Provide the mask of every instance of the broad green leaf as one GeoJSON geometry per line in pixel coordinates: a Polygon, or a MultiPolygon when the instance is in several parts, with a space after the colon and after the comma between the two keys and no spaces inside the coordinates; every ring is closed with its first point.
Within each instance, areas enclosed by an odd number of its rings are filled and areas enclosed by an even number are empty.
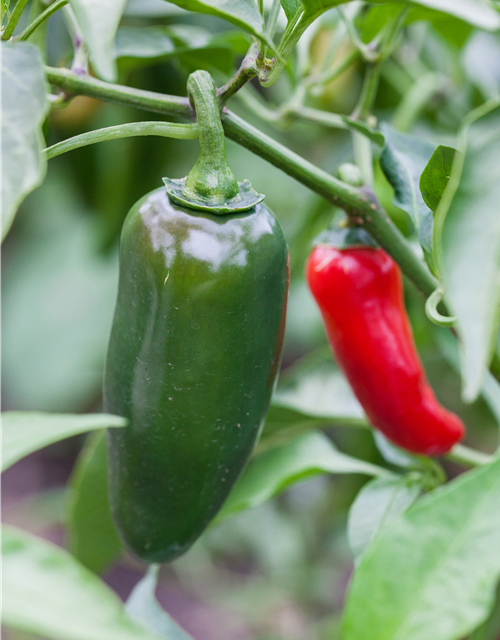
{"type": "Polygon", "coordinates": [[[159,640],[159,636],[152,634],[130,619],[117,595],[97,577],[86,569],[65,550],[37,537],[12,527],[4,526],[2,532],[3,624],[8,627],[56,640],[159,640]]]}
{"type": "MultiPolygon", "coordinates": [[[[460,359],[458,342],[451,332],[436,327],[434,334],[435,340],[443,357],[456,372],[460,374],[460,359]]],[[[483,385],[481,393],[497,423],[500,427],[500,384],[490,372],[487,372],[483,385]]]]}
{"type": "Polygon", "coordinates": [[[312,359],[306,358],[294,366],[293,371],[289,372],[283,377],[273,398],[273,406],[290,409],[309,417],[331,420],[330,424],[334,423],[359,426],[366,425],[363,409],[354,395],[347,381],[334,362],[329,351],[324,354],[319,354],[312,359]]]}
{"type": "Polygon", "coordinates": [[[170,31],[168,27],[153,27],[143,28],[123,27],[118,30],[116,35],[115,50],[115,54],[116,58],[167,58],[172,55],[175,55],[176,47],[170,31]]]}
{"type": "Polygon", "coordinates": [[[111,82],[116,80],[116,67],[114,53],[114,41],[119,22],[124,11],[126,0],[107,0],[103,2],[99,0],[69,0],[76,15],[82,30],[85,41],[88,47],[90,57],[97,75],[104,80],[111,82]]]}
{"type": "Polygon", "coordinates": [[[99,573],[108,567],[121,553],[122,545],[111,517],[108,493],[108,476],[106,432],[97,432],[89,437],[78,458],[69,481],[67,507],[67,525],[69,548],[76,559],[93,572],[99,573]]]}
{"type": "Polygon", "coordinates": [[[379,431],[375,430],[373,434],[376,445],[379,451],[385,460],[393,465],[405,468],[419,467],[419,458],[398,447],[390,441],[379,431]]]}
{"type": "Polygon", "coordinates": [[[422,197],[425,203],[432,211],[436,211],[442,196],[450,178],[455,153],[455,149],[451,147],[440,145],[435,150],[421,175],[419,184],[422,197]]]}
{"type": "Polygon", "coordinates": [[[492,34],[481,32],[475,32],[468,41],[462,53],[462,61],[464,70],[469,81],[478,87],[486,98],[500,94],[500,67],[497,62],[500,58],[500,38],[498,34],[492,34]]]}
{"type": "Polygon", "coordinates": [[[186,11],[163,0],[128,0],[125,8],[124,15],[129,16],[156,17],[186,15],[186,11]]]}
{"type": "Polygon", "coordinates": [[[328,349],[321,352],[307,356],[293,366],[293,370],[286,373],[281,380],[267,415],[264,431],[262,436],[263,440],[278,434],[280,438],[287,434],[292,437],[301,432],[322,426],[335,425],[341,426],[368,427],[363,411],[346,380],[335,364],[328,349]]]}
{"type": "MultiPolygon", "coordinates": [[[[406,18],[405,24],[410,24],[416,21],[426,20],[433,23],[434,28],[448,41],[460,48],[470,31],[470,25],[494,31],[499,26],[498,15],[488,2],[483,0],[467,0],[456,2],[449,0],[414,0],[403,3],[394,4],[395,12],[391,11],[387,8],[388,17],[392,17],[401,10],[403,4],[407,4],[411,9],[406,18]]],[[[372,37],[376,36],[375,32],[372,37]]]]}
{"type": "Polygon", "coordinates": [[[500,14],[489,4],[482,0],[415,0],[415,3],[456,17],[470,24],[483,29],[494,31],[500,28],[500,14]]]}
{"type": "Polygon", "coordinates": [[[393,203],[409,214],[417,231],[420,243],[428,256],[432,249],[432,235],[429,231],[432,227],[432,214],[422,198],[419,187],[420,176],[433,154],[434,146],[427,142],[405,134],[398,133],[384,122],[380,127],[385,137],[386,144],[380,158],[381,167],[386,177],[394,189],[395,193],[393,203]]]}
{"type": "Polygon", "coordinates": [[[198,61],[197,68],[209,66],[214,67],[228,73],[234,68],[234,55],[239,54],[244,55],[250,43],[249,37],[241,32],[234,31],[213,35],[208,30],[188,25],[174,25],[169,27],[134,28],[130,27],[118,29],[116,41],[116,57],[121,58],[136,64],[152,61],[159,61],[168,59],[175,56],[183,63],[189,58],[194,58],[198,61]]]}
{"type": "Polygon", "coordinates": [[[338,0],[301,0],[307,15],[319,15],[330,8],[338,5],[343,3],[338,0]]]}
{"type": "Polygon", "coordinates": [[[159,569],[159,565],[154,564],[149,566],[147,573],[133,589],[126,603],[126,610],[130,617],[157,635],[173,640],[193,640],[192,636],[182,629],[160,605],[155,597],[155,593],[157,582],[159,569]]]}
{"type": "Polygon", "coordinates": [[[419,496],[421,492],[420,485],[404,476],[398,476],[387,478],[377,478],[369,482],[361,489],[351,507],[349,512],[347,528],[349,544],[355,560],[358,560],[380,529],[398,515],[405,512],[409,507],[419,496]]]}
{"type": "Polygon", "coordinates": [[[451,312],[457,318],[456,327],[462,343],[461,366],[463,385],[463,396],[466,401],[474,401],[481,389],[496,341],[500,308],[500,219],[499,213],[500,191],[500,128],[489,131],[488,140],[485,144],[476,144],[473,128],[465,136],[460,155],[454,163],[450,182],[436,215],[436,224],[442,225],[442,231],[435,240],[437,250],[442,249],[441,267],[446,299],[451,312]]]}
{"type": "Polygon", "coordinates": [[[15,249],[9,256],[9,267],[2,272],[2,368],[10,374],[3,377],[2,385],[13,406],[25,410],[72,413],[75,408],[93,402],[102,384],[102,372],[115,304],[118,276],[118,257],[115,252],[104,256],[97,251],[96,214],[78,202],[70,172],[60,170],[68,162],[52,166],[47,178],[36,194],[28,198],[23,208],[23,232],[17,236],[15,249]]]}
{"type": "Polygon", "coordinates": [[[108,414],[87,414],[83,415],[63,414],[52,414],[36,412],[25,412],[11,411],[2,413],[2,471],[29,454],[51,444],[72,436],[93,430],[111,427],[122,427],[126,425],[126,419],[108,414]]]}
{"type": "Polygon", "coordinates": [[[457,479],[423,497],[404,514],[394,518],[389,526],[381,531],[367,550],[356,569],[348,591],[343,622],[343,640],[455,640],[465,637],[486,618],[493,605],[495,589],[500,573],[500,459],[494,463],[464,474],[457,479]]]}
{"type": "Polygon", "coordinates": [[[383,147],[385,143],[385,137],[381,132],[374,129],[364,122],[354,119],[348,116],[342,115],[341,117],[343,121],[347,124],[349,128],[359,132],[376,144],[381,147],[383,147]]]}
{"type": "Polygon", "coordinates": [[[23,43],[11,44],[1,42],[2,71],[2,176],[2,240],[10,228],[19,205],[25,197],[29,193],[43,181],[46,169],[46,162],[41,154],[41,149],[45,146],[41,128],[49,107],[46,95],[48,90],[45,82],[43,62],[39,49],[31,44],[23,43]]]}
{"type": "Polygon", "coordinates": [[[487,621],[486,621],[470,636],[468,640],[498,640],[500,633],[500,585],[498,586],[495,604],[491,613],[487,621]]]}
{"type": "Polygon", "coordinates": [[[341,453],[325,435],[320,432],[311,432],[285,444],[266,451],[255,457],[239,479],[216,518],[216,523],[238,512],[258,506],[290,487],[309,478],[325,473],[338,474],[356,473],[377,476],[391,475],[387,470],[341,453]]]}
{"type": "Polygon", "coordinates": [[[256,4],[253,0],[239,0],[236,2],[233,0],[170,0],[171,3],[189,11],[213,15],[226,20],[234,24],[248,32],[259,37],[264,37],[264,23],[256,4]]]}
{"type": "Polygon", "coordinates": [[[299,10],[303,9],[303,5],[301,0],[281,0],[281,4],[285,13],[286,17],[288,21],[292,20],[299,10]]]}

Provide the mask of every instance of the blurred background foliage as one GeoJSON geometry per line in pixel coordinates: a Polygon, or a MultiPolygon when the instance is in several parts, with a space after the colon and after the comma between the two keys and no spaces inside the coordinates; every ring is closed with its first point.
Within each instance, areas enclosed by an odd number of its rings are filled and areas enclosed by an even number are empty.
{"type": "MultiPolygon", "coordinates": [[[[45,183],[27,198],[4,245],[2,259],[3,409],[79,412],[100,411],[102,370],[115,300],[117,283],[117,252],[120,229],[128,209],[139,197],[162,184],[162,176],[177,178],[186,175],[197,156],[198,142],[141,137],[94,144],[50,161],[45,183]]],[[[311,478],[272,501],[211,528],[185,557],[162,569],[157,597],[174,618],[199,640],[335,640],[352,561],[345,532],[348,509],[366,477],[356,475],[311,478]]],[[[478,31],[457,19],[415,6],[408,15],[404,35],[393,57],[385,64],[374,111],[380,120],[437,144],[452,142],[462,117],[500,86],[500,36],[478,31]],[[416,108],[416,93],[428,92],[416,108]]],[[[229,78],[248,46],[247,36],[214,17],[188,14],[160,0],[130,0],[117,42],[120,53],[118,83],[184,96],[188,73],[197,68],[208,68],[219,85],[229,78]],[[155,38],[163,38],[159,25],[167,27],[174,50],[160,55],[135,57],[126,30],[149,26],[157,29],[155,38]],[[187,38],[190,50],[181,53],[187,38]]],[[[292,274],[283,366],[286,374],[298,359],[327,346],[320,317],[304,284],[303,269],[312,239],[338,214],[328,203],[255,155],[228,140],[228,161],[238,179],[248,178],[279,218],[290,246],[292,274]]],[[[65,485],[84,438],[78,437],[58,443],[19,462],[5,473],[3,483],[4,520],[65,545],[65,485]]],[[[482,398],[468,406],[460,401],[460,381],[446,350],[448,331],[434,327],[426,318],[423,297],[405,281],[406,302],[419,351],[437,398],[463,418],[468,428],[467,444],[487,452],[496,445],[498,430],[495,418],[482,398]]],[[[261,129],[332,174],[342,162],[353,160],[350,133],[292,119],[277,127],[263,121],[236,97],[229,106],[261,129]]],[[[53,109],[45,125],[46,146],[92,129],[145,119],[143,112],[79,96],[63,109],[53,109]]],[[[317,94],[312,105],[327,111],[349,114],[355,106],[362,80],[362,63],[354,64],[317,94]]],[[[292,66],[307,63],[319,70],[329,55],[339,21],[336,11],[327,13],[311,39],[301,42],[292,66]]],[[[324,428],[343,452],[374,462],[382,460],[369,431],[358,429],[324,428]]],[[[51,17],[46,30],[48,64],[56,66],[69,58],[72,45],[60,13],[51,17]]],[[[126,553],[102,575],[124,599],[144,569],[126,553]]],[[[394,5],[366,5],[356,21],[364,42],[369,42],[394,10],[394,5]]],[[[392,204],[393,191],[376,165],[374,190],[405,235],[412,234],[407,215],[392,204]]],[[[292,72],[264,93],[269,108],[287,100],[293,89],[292,72]]],[[[336,49],[336,60],[350,54],[348,45],[336,49]]],[[[9,631],[5,636],[15,640],[29,636],[9,631]]],[[[448,463],[447,470],[453,476],[459,469],[448,463]]]]}

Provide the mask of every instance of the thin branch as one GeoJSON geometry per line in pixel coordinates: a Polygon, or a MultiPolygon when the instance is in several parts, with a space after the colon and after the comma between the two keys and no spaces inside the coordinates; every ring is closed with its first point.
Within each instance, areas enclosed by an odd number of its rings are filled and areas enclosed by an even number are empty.
{"type": "Polygon", "coordinates": [[[64,9],[64,15],[66,19],[66,23],[71,36],[74,49],[74,53],[71,71],[76,74],[84,76],[88,74],[88,54],[87,49],[81,29],[75,14],[71,6],[66,6],[64,9]]]}
{"type": "Polygon", "coordinates": [[[195,121],[195,114],[187,97],[173,96],[104,82],[89,76],[84,77],[76,75],[68,69],[46,67],[46,77],[50,83],[64,90],[71,95],[85,95],[109,102],[141,108],[148,111],[167,115],[184,117],[195,121]]]}
{"type": "Polygon", "coordinates": [[[361,55],[359,49],[352,49],[346,57],[323,72],[305,77],[302,82],[307,86],[315,86],[327,84],[339,76],[357,61],[361,55]]]}
{"type": "Polygon", "coordinates": [[[217,90],[217,96],[221,109],[228,101],[235,94],[250,80],[258,74],[257,60],[260,53],[260,43],[253,42],[248,51],[240,67],[236,73],[227,83],[217,90]]]}
{"type": "Polygon", "coordinates": [[[472,449],[463,445],[455,445],[453,448],[445,457],[447,459],[467,467],[474,467],[490,463],[494,461],[495,457],[472,449]]]}
{"type": "Polygon", "coordinates": [[[281,6],[280,0],[274,0],[270,10],[266,26],[266,33],[268,37],[272,40],[275,35],[277,27],[279,14],[281,6]]]}
{"type": "Polygon", "coordinates": [[[311,163],[246,122],[234,114],[229,112],[222,115],[224,126],[227,136],[270,162],[336,206],[343,209],[374,236],[381,245],[398,263],[404,272],[426,296],[431,295],[438,283],[424,264],[416,255],[407,240],[402,235],[384,210],[374,199],[374,195],[366,190],[351,187],[311,163]]]}
{"type": "MultiPolygon", "coordinates": [[[[222,119],[226,135],[276,166],[335,205],[343,209],[367,229],[396,261],[410,280],[428,297],[437,287],[437,282],[383,209],[376,201],[373,192],[349,186],[303,158],[244,121],[233,113],[223,110],[222,119]]],[[[156,93],[103,82],[90,77],[79,77],[67,70],[51,68],[46,68],[48,81],[70,93],[78,93],[120,104],[130,105],[163,114],[181,116],[194,120],[194,114],[187,98],[156,93]]]]}
{"type": "Polygon", "coordinates": [[[46,9],[38,15],[36,19],[20,34],[13,39],[19,41],[23,41],[27,40],[38,27],[42,24],[51,16],[61,8],[67,4],[68,4],[69,0],[57,0],[46,9]]]}
{"type": "Polygon", "coordinates": [[[287,114],[293,115],[312,122],[331,128],[342,129],[348,129],[348,127],[339,114],[327,112],[322,110],[317,109],[300,105],[298,105],[285,112],[287,114]]]}
{"type": "Polygon", "coordinates": [[[142,122],[123,124],[95,130],[67,139],[43,150],[46,158],[50,159],[72,150],[95,143],[129,137],[153,135],[178,139],[194,139],[198,138],[198,129],[196,124],[182,124],[153,121],[151,122],[142,122]]]}
{"type": "Polygon", "coordinates": [[[18,0],[3,33],[1,37],[1,41],[9,40],[11,37],[15,29],[28,0],[18,0]]]}

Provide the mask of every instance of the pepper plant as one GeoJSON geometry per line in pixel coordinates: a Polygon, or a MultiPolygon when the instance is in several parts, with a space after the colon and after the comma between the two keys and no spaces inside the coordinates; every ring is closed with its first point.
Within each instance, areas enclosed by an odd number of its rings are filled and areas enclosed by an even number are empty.
{"type": "MultiPolygon", "coordinates": [[[[94,303],[107,308],[116,294],[115,246],[128,208],[140,197],[165,182],[174,203],[213,197],[209,171],[225,174],[221,209],[239,197],[236,180],[222,160],[225,135],[230,165],[269,197],[283,226],[290,252],[291,288],[285,344],[285,370],[277,386],[260,439],[229,495],[194,549],[172,565],[183,578],[202,579],[204,550],[224,549],[234,522],[263,510],[279,520],[280,508],[299,519],[310,516],[308,536],[323,534],[323,556],[305,555],[302,577],[311,566],[335,574],[343,543],[330,552],[329,526],[348,538],[352,572],[338,602],[322,591],[323,579],[311,580],[300,599],[309,621],[303,630],[265,631],[253,618],[253,637],[365,640],[495,640],[500,632],[500,463],[491,425],[500,423],[500,65],[500,8],[496,0],[425,0],[379,3],[326,0],[129,0],[2,1],[2,227],[6,265],[16,267],[4,276],[5,365],[2,470],[8,469],[32,453],[73,436],[88,435],[75,463],[65,495],[66,549],[10,524],[3,528],[3,624],[12,638],[185,640],[191,637],[154,599],[160,567],[151,563],[124,605],[100,575],[119,557],[138,567],[124,551],[109,510],[105,429],[116,445],[134,418],[102,412],[95,394],[105,356],[110,317],[96,312],[106,327],[84,324],[94,303]],[[318,234],[352,226],[389,254],[405,276],[406,298],[418,346],[452,382],[452,392],[434,377],[445,404],[463,417],[468,439],[436,458],[403,451],[374,430],[326,347],[318,316],[304,287],[303,265],[318,234]],[[62,399],[59,392],[73,376],[71,357],[56,377],[51,371],[49,349],[30,339],[34,322],[55,326],[52,344],[65,353],[70,349],[62,327],[76,322],[83,358],[92,355],[95,371],[62,399]],[[77,309],[70,320],[21,312],[23,295],[45,308],[51,298],[38,288],[38,271],[51,275],[51,292],[65,289],[64,309],[77,309]],[[321,522],[304,501],[295,508],[289,506],[314,476],[327,482],[317,490],[329,515],[321,522]],[[78,189],[99,212],[92,224],[84,214],[51,216],[78,189]],[[49,364],[43,372],[15,365],[39,350],[49,364]],[[216,81],[210,97],[196,93],[196,77],[216,81]],[[196,139],[202,148],[194,173],[187,174],[196,139]],[[83,306],[70,293],[85,285],[90,291],[83,306]],[[77,277],[92,258],[85,284],[77,277]],[[56,381],[43,395],[43,377],[56,381]],[[138,157],[129,162],[132,142],[138,157]]],[[[212,298],[200,316],[182,315],[187,346],[191,327],[215,313],[222,301],[212,298]]],[[[182,528],[202,487],[191,485],[184,511],[175,503],[175,523],[182,528]]],[[[245,183],[240,192],[255,205],[261,197],[245,183]]],[[[134,514],[123,501],[120,517],[134,524],[134,514]]],[[[266,277],[260,261],[254,278],[261,286],[266,277]]],[[[264,530],[251,536],[252,544],[262,544],[264,530]]],[[[256,314],[251,332],[267,319],[256,314]]],[[[161,296],[170,274],[154,289],[161,296]]],[[[245,459],[230,470],[235,480],[245,459]]],[[[292,588],[289,571],[280,588],[292,588]]],[[[223,336],[210,345],[225,350],[223,336]]],[[[132,287],[127,295],[131,306],[137,304],[132,287]]],[[[127,328],[121,319],[120,332],[125,345],[127,328]]],[[[239,342],[233,325],[232,352],[239,342]]],[[[214,366],[223,373],[225,355],[214,366]]],[[[133,357],[143,353],[141,337],[133,357]]],[[[157,517],[158,536],[166,523],[157,517]]],[[[177,390],[172,376],[167,389],[177,390]]]]}

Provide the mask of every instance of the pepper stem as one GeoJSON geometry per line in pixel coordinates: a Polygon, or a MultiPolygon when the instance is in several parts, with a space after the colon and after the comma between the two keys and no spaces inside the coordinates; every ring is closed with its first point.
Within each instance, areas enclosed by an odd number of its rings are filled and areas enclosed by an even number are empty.
{"type": "Polygon", "coordinates": [[[210,205],[220,205],[240,194],[238,184],[227,162],[224,137],[215,85],[209,73],[199,69],[190,75],[187,84],[188,95],[196,113],[199,132],[200,152],[196,163],[186,178],[183,194],[186,198],[195,200],[200,199],[210,205]]]}
{"type": "Polygon", "coordinates": [[[234,213],[249,210],[262,200],[264,196],[254,191],[248,181],[238,183],[228,165],[226,156],[224,135],[215,85],[209,73],[202,70],[197,70],[189,76],[187,86],[188,96],[195,110],[197,119],[200,148],[199,156],[194,166],[186,178],[180,179],[164,178],[168,195],[175,203],[195,209],[220,214],[234,213]]]}

